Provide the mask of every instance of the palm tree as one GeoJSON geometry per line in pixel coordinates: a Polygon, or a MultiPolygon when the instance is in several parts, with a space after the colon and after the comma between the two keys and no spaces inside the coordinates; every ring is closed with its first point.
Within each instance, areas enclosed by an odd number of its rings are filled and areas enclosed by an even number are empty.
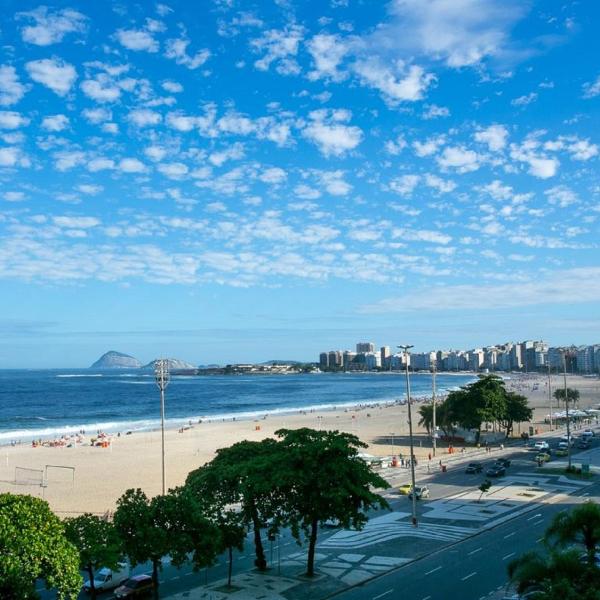
{"type": "Polygon", "coordinates": [[[419,426],[425,427],[428,434],[430,435],[433,424],[433,404],[423,404],[419,409],[420,420],[418,421],[419,426]]]}
{"type": "Polygon", "coordinates": [[[574,543],[581,544],[586,550],[588,563],[593,566],[595,562],[600,543],[600,506],[591,501],[578,506],[569,512],[562,512],[556,515],[545,535],[546,541],[554,547],[563,547],[574,543]]]}

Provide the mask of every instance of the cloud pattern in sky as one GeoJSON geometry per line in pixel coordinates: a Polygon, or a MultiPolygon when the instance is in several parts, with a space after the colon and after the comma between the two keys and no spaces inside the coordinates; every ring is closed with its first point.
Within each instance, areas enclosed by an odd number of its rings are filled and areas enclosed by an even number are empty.
{"type": "MultiPolygon", "coordinates": [[[[367,334],[384,312],[400,328],[408,310],[413,326],[435,309],[465,311],[544,305],[550,319],[553,305],[598,302],[600,191],[598,118],[600,103],[599,43],[594,33],[599,11],[595,3],[473,0],[398,0],[368,6],[350,1],[251,3],[217,0],[210,3],[62,3],[51,6],[20,2],[5,3],[0,70],[0,274],[8,317],[30,321],[32,311],[45,321],[47,309],[38,305],[14,306],[18,294],[52,289],[60,321],[74,310],[77,294],[107,299],[127,289],[132,298],[159,311],[164,284],[174,284],[192,313],[194,296],[228,296],[218,320],[226,327],[251,295],[273,319],[288,319],[302,304],[306,320],[340,316],[335,305],[367,334]],[[584,293],[567,293],[577,281],[588,284],[584,293]]],[[[116,324],[145,326],[141,316],[124,310],[116,324]]],[[[240,322],[260,326],[271,321],[246,314],[240,322]]],[[[75,329],[84,327],[82,319],[68,318],[75,329]]],[[[198,314],[195,325],[208,323],[198,314]]]]}

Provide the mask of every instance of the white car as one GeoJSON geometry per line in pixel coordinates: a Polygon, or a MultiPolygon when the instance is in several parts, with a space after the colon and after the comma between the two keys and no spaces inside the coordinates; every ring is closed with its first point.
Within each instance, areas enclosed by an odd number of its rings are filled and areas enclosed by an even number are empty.
{"type": "Polygon", "coordinates": [[[572,446],[574,445],[575,441],[573,437],[569,437],[566,435],[565,435],[561,437],[561,439],[559,445],[562,443],[567,444],[568,442],[572,446]]]}
{"type": "Polygon", "coordinates": [[[593,430],[587,429],[589,430],[585,430],[581,433],[581,437],[586,438],[590,438],[594,437],[595,434],[593,430]]]}
{"type": "MultiPolygon", "coordinates": [[[[100,592],[110,590],[119,586],[130,577],[130,572],[129,565],[126,563],[118,563],[118,570],[112,570],[106,567],[101,569],[94,574],[94,586],[96,591],[100,592]]],[[[90,580],[86,580],[84,584],[83,588],[86,593],[90,593],[91,588],[90,580]]]]}
{"type": "MultiPolygon", "coordinates": [[[[417,486],[413,489],[415,489],[415,495],[416,499],[429,498],[430,494],[430,489],[426,486],[417,486]]],[[[412,495],[413,493],[412,488],[411,490],[408,494],[408,498],[412,500],[412,495]]]]}
{"type": "Polygon", "coordinates": [[[535,442],[534,448],[539,451],[542,450],[548,450],[549,446],[548,442],[542,440],[535,442]]]}

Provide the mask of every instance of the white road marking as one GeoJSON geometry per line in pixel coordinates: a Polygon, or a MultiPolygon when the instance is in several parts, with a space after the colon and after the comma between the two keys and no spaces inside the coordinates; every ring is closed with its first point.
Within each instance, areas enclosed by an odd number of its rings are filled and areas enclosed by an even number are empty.
{"type": "Polygon", "coordinates": [[[439,566],[425,573],[425,575],[428,575],[433,573],[437,571],[442,569],[442,566],[439,566]]]}
{"type": "Polygon", "coordinates": [[[377,600],[385,596],[391,594],[394,590],[392,589],[394,588],[390,589],[385,592],[374,597],[373,598],[372,600],[377,600]]]}
{"type": "Polygon", "coordinates": [[[505,537],[504,535],[504,539],[507,539],[515,535],[516,533],[517,532],[513,532],[509,534],[508,533],[505,537]]]}
{"type": "Polygon", "coordinates": [[[503,557],[502,560],[504,561],[511,557],[515,555],[515,552],[511,553],[503,557]]]}
{"type": "Polygon", "coordinates": [[[422,600],[430,600],[431,598],[430,594],[429,596],[424,597],[422,600]]]}
{"type": "Polygon", "coordinates": [[[478,573],[476,572],[472,572],[472,573],[462,578],[461,580],[464,581],[476,575],[478,573]]]}
{"type": "Polygon", "coordinates": [[[539,543],[543,541],[544,539],[542,536],[540,539],[539,537],[536,541],[536,543],[539,543]]]}
{"type": "Polygon", "coordinates": [[[532,524],[535,526],[540,524],[544,522],[544,521],[545,520],[541,519],[540,520],[532,524]]]}
{"type": "Polygon", "coordinates": [[[541,513],[539,513],[533,516],[528,518],[527,520],[530,521],[542,516],[541,513]]]}
{"type": "Polygon", "coordinates": [[[472,555],[482,550],[481,546],[480,548],[476,548],[478,549],[472,551],[468,553],[468,555],[472,555]]]}

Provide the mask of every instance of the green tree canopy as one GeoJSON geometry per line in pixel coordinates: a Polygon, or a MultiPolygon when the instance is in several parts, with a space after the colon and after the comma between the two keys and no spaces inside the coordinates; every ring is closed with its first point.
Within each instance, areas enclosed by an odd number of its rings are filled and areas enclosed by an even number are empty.
{"type": "MultiPolygon", "coordinates": [[[[580,398],[580,393],[578,389],[568,388],[566,392],[569,403],[577,403],[580,398]]],[[[565,388],[557,388],[553,394],[554,398],[561,402],[565,401],[565,388]]]]}
{"type": "Polygon", "coordinates": [[[314,575],[314,556],[319,524],[329,519],[336,519],[345,527],[362,528],[368,519],[366,511],[372,507],[388,507],[386,500],[372,491],[373,487],[386,489],[390,485],[373,471],[358,455],[359,448],[367,447],[356,436],[336,431],[318,431],[306,428],[296,430],[279,429],[275,434],[281,438],[281,460],[277,465],[276,475],[285,500],[283,513],[294,537],[299,540],[301,530],[309,541],[307,565],[307,576],[314,575]]]}
{"type": "Polygon", "coordinates": [[[58,598],[76,599],[82,584],[82,579],[79,573],[79,556],[76,548],[66,539],[62,522],[51,511],[46,501],[30,496],[5,493],[0,495],[0,598],[26,600],[39,597],[35,591],[35,583],[38,578],[44,579],[47,588],[56,588],[58,598]]]}
{"type": "Polygon", "coordinates": [[[186,487],[193,490],[198,498],[203,498],[202,502],[212,505],[218,513],[227,507],[239,503],[241,507],[241,523],[253,527],[256,556],[255,564],[259,570],[266,570],[267,564],[261,534],[263,524],[269,520],[277,519],[280,508],[284,503],[275,475],[280,459],[280,447],[274,439],[268,438],[259,442],[243,441],[217,451],[215,458],[208,464],[190,473],[186,481],[186,487]]]}
{"type": "Polygon", "coordinates": [[[505,428],[507,437],[512,434],[514,422],[518,423],[532,420],[533,410],[529,407],[527,398],[525,396],[511,392],[506,392],[505,401],[504,412],[499,416],[499,420],[505,428]]]}
{"type": "Polygon", "coordinates": [[[117,563],[121,555],[121,543],[113,524],[92,514],[87,513],[76,517],[68,519],[64,522],[66,538],[79,550],[80,569],[87,571],[90,583],[91,598],[96,599],[96,591],[94,583],[94,571],[102,567],[107,567],[113,569],[117,569],[117,563]]]}

